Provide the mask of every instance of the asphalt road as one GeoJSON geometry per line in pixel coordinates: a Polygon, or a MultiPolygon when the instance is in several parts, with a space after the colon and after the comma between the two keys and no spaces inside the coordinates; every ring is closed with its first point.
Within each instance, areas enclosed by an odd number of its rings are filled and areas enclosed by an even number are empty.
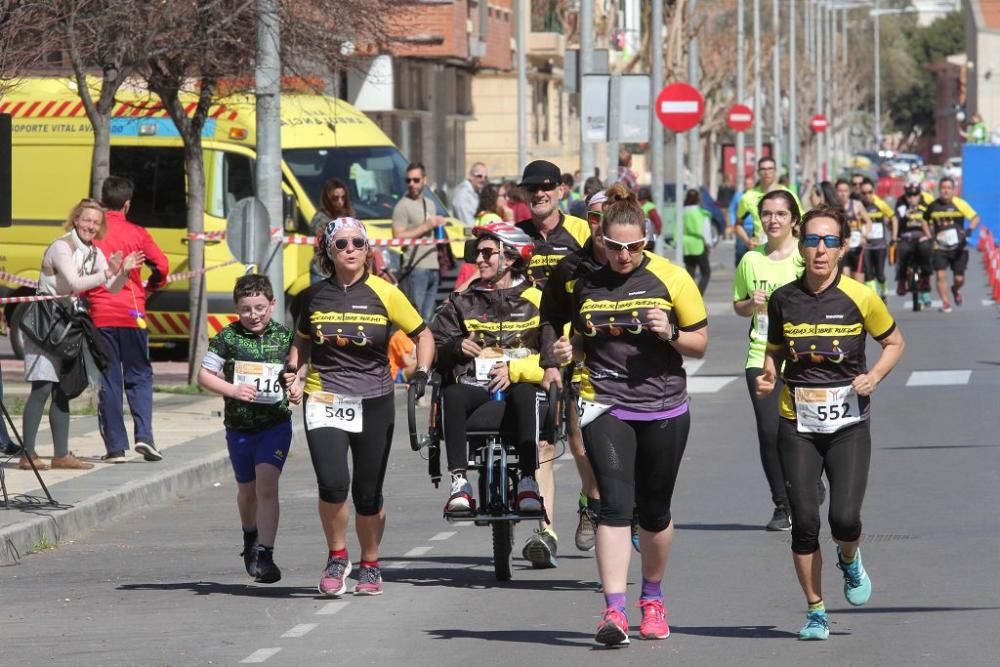
{"type": "MultiPolygon", "coordinates": [[[[385,594],[378,598],[321,599],[315,589],[326,552],[316,516],[314,479],[300,432],[282,480],[282,517],[276,557],[285,577],[273,586],[253,585],[242,570],[240,534],[232,479],[168,506],[146,510],[0,571],[0,665],[209,665],[253,661],[269,665],[362,664],[450,665],[571,664],[794,665],[995,665],[1000,654],[1000,515],[996,512],[1000,447],[997,393],[1000,388],[1000,323],[996,307],[985,305],[978,255],[973,257],[965,306],[951,314],[905,312],[898,297],[889,301],[908,343],[905,359],[874,395],[872,472],[864,507],[866,564],[875,588],[869,605],[851,609],[844,600],[828,532],[824,541],[826,600],[833,628],[829,642],[797,642],[805,606],[792,569],[788,535],[762,531],[770,509],[742,373],[745,323],[726,308],[730,272],[720,272],[710,288],[710,347],[694,377],[693,426],[673,503],[678,530],[664,588],[673,635],[663,642],[641,642],[610,652],[593,648],[592,635],[601,607],[593,555],[574,550],[576,472],[568,456],[560,461],[557,528],[561,537],[559,568],[535,572],[518,558],[513,581],[499,585],[492,576],[489,529],[446,524],[440,514],[446,491],[430,487],[423,462],[406,446],[402,401],[397,401],[397,432],[386,488],[389,523],[383,546],[385,594]]],[[[637,597],[638,565],[633,559],[629,598],[637,597]]],[[[518,526],[516,551],[529,532],[518,526]]]]}

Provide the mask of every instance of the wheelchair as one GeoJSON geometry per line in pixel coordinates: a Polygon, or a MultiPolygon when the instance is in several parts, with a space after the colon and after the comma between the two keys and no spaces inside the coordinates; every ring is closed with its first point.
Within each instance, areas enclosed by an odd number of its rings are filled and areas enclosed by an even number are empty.
{"type": "MultiPolygon", "coordinates": [[[[468,415],[467,428],[469,460],[466,473],[476,473],[478,490],[477,497],[469,511],[443,512],[447,521],[470,521],[479,526],[491,526],[492,532],[494,573],[497,581],[509,581],[512,576],[512,553],[514,541],[514,525],[521,521],[537,521],[547,519],[544,503],[540,511],[522,512],[516,508],[516,490],[520,478],[517,453],[513,435],[502,428],[505,403],[500,401],[488,401],[468,415]]],[[[439,487],[441,480],[441,449],[443,438],[441,423],[443,387],[440,375],[434,372],[428,384],[431,401],[428,429],[425,434],[418,434],[415,392],[411,386],[407,393],[407,413],[411,448],[415,453],[427,449],[428,473],[435,488],[439,487]]],[[[547,392],[540,391],[535,395],[539,419],[539,438],[554,443],[565,440],[565,427],[561,418],[563,410],[557,388],[554,383],[547,392]]]]}

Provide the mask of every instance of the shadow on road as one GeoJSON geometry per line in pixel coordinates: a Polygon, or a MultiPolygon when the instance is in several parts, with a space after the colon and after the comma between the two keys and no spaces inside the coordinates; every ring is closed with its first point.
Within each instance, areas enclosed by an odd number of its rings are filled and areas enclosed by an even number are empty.
{"type": "Polygon", "coordinates": [[[756,626],[752,625],[744,626],[678,626],[671,624],[671,634],[680,634],[709,637],[724,638],[756,638],[773,639],[798,638],[798,633],[776,629],[776,626],[756,626]]]}
{"type": "Polygon", "coordinates": [[[128,584],[119,586],[116,590],[129,591],[180,591],[187,590],[198,595],[221,595],[255,597],[272,598],[317,598],[317,593],[315,587],[293,587],[255,586],[248,584],[226,584],[214,582],[198,581],[194,582],[150,583],[128,584]]]}
{"type": "Polygon", "coordinates": [[[914,606],[880,607],[852,607],[840,609],[830,609],[830,614],[839,614],[846,613],[850,614],[901,613],[927,613],[942,612],[965,611],[991,611],[1000,609],[1000,607],[988,606],[914,606]]]}
{"type": "Polygon", "coordinates": [[[522,643],[537,645],[570,646],[589,649],[594,647],[593,635],[589,633],[566,631],[560,631],[556,629],[532,630],[475,630],[453,629],[426,630],[431,637],[439,639],[468,639],[484,641],[522,643]]]}
{"type": "MultiPolygon", "coordinates": [[[[498,588],[514,590],[561,590],[565,591],[582,590],[598,591],[597,582],[571,579],[517,580],[518,574],[533,571],[531,567],[515,561],[513,568],[513,580],[505,582],[496,581],[491,557],[451,557],[442,556],[414,558],[382,559],[385,581],[420,586],[440,586],[460,588],[498,588]],[[405,568],[397,569],[391,566],[393,562],[404,562],[408,564],[405,568]],[[451,567],[433,567],[437,562],[451,567]]],[[[574,558],[589,559],[589,557],[571,555],[559,558],[570,559],[574,558]]]]}
{"type": "Polygon", "coordinates": [[[979,448],[995,448],[1000,447],[1000,444],[972,444],[960,445],[909,445],[876,447],[879,449],[890,450],[922,450],[943,449],[947,450],[956,449],[979,448]]]}
{"type": "Polygon", "coordinates": [[[758,531],[763,532],[763,527],[759,525],[742,524],[734,523],[721,523],[717,524],[703,523],[693,523],[689,524],[676,524],[676,530],[713,531],[758,531]]]}

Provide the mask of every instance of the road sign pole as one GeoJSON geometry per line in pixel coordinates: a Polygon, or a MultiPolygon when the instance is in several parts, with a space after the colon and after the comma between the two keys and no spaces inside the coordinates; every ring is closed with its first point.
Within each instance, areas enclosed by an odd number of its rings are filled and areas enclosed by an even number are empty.
{"type": "MultiPolygon", "coordinates": [[[[664,133],[662,124],[656,119],[656,103],[651,105],[652,118],[651,135],[651,157],[652,193],[656,211],[662,216],[664,199],[664,133]]],[[[650,97],[655,100],[663,86],[663,3],[655,0],[652,4],[651,63],[651,82],[650,97]]]]}
{"type": "Polygon", "coordinates": [[[683,266],[683,189],[682,182],[684,169],[683,156],[683,132],[675,132],[675,213],[675,231],[674,235],[675,257],[675,263],[679,266],[683,266]]]}
{"type": "MultiPolygon", "coordinates": [[[[744,68],[745,48],[745,13],[744,0],[738,0],[737,9],[737,104],[745,104],[744,68]]],[[[745,135],[742,131],[736,133],[737,176],[734,185],[736,192],[742,191],[745,174],[745,135]]],[[[730,220],[731,224],[735,222],[730,220]]]]}

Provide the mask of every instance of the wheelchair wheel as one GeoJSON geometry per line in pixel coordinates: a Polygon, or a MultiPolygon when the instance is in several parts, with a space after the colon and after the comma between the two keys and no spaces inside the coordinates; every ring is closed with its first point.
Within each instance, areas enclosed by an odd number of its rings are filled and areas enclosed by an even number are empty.
{"type": "Polygon", "coordinates": [[[495,576],[498,581],[509,581],[512,577],[512,570],[513,528],[514,524],[510,521],[491,521],[493,542],[493,553],[495,576]]]}
{"type": "Polygon", "coordinates": [[[919,312],[921,309],[921,304],[917,276],[918,271],[916,267],[913,267],[909,272],[908,286],[912,296],[912,308],[913,312],[919,312]]]}

